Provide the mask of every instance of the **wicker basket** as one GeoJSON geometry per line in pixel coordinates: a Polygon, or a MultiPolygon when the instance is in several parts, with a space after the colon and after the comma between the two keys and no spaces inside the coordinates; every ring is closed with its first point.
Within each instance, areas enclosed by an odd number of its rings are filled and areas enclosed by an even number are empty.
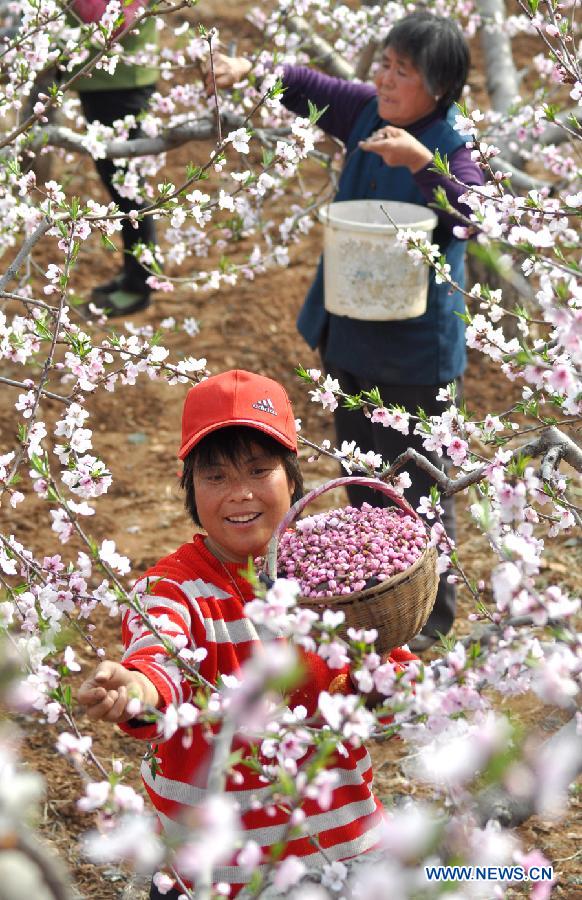
{"type": "MultiPolygon", "coordinates": [[[[320,610],[328,608],[345,613],[344,633],[348,627],[369,629],[374,628],[379,632],[375,644],[377,652],[383,653],[408,642],[420,631],[425,624],[434,604],[438,587],[437,560],[437,549],[427,547],[419,558],[410,567],[375,586],[362,591],[322,598],[300,598],[299,602],[302,607],[320,610]]],[[[346,477],[332,480],[308,493],[293,505],[278,527],[270,543],[267,558],[267,572],[272,579],[276,577],[278,544],[281,536],[313,499],[326,491],[342,486],[359,485],[378,490],[387,496],[402,510],[413,517],[420,519],[414,509],[385,483],[373,478],[357,477],[346,477]]]]}

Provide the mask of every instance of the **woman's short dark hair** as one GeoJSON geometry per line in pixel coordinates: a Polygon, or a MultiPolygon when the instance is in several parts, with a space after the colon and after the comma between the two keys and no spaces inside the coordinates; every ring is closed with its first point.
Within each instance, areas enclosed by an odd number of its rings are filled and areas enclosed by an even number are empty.
{"type": "Polygon", "coordinates": [[[393,25],[384,44],[385,49],[389,47],[402,56],[408,59],[422,74],[427,90],[435,97],[439,108],[445,109],[460,98],[464,86],[467,79],[470,62],[469,48],[462,33],[456,23],[448,18],[439,17],[423,11],[410,14],[393,25]]]}
{"type": "Polygon", "coordinates": [[[218,462],[231,462],[236,465],[249,456],[252,449],[258,447],[268,455],[281,461],[290,484],[294,484],[294,490],[291,500],[292,504],[303,496],[303,478],[299,465],[297,454],[263,432],[255,428],[242,426],[228,426],[212,432],[195,446],[185,458],[180,483],[185,492],[185,507],[196,525],[201,525],[197,510],[193,477],[195,472],[214,465],[218,462]]]}

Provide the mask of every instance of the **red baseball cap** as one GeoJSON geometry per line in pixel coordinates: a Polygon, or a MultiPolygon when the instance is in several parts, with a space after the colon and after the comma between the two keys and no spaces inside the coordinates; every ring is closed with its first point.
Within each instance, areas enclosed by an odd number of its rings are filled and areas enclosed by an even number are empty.
{"type": "Polygon", "coordinates": [[[242,370],[232,370],[208,378],[190,389],[185,400],[182,418],[182,440],[178,456],[182,460],[195,445],[210,433],[226,426],[247,426],[262,431],[289,449],[297,452],[297,436],[294,416],[289,398],[284,388],[277,382],[267,377],[242,370]]]}

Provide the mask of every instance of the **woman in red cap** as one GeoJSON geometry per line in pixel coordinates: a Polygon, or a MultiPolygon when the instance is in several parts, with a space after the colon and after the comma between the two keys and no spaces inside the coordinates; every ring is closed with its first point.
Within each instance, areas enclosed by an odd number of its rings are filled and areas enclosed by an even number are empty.
{"type": "MultiPolygon", "coordinates": [[[[253,588],[240,572],[250,559],[264,554],[273,532],[293,502],[301,497],[303,485],[298,463],[296,428],[290,401],[282,386],[268,378],[236,369],[210,378],[191,388],[184,404],[180,456],[184,463],[182,478],[186,507],[195,523],[205,530],[145,573],[135,586],[142,605],[170,646],[184,646],[207,651],[198,671],[212,685],[220,676],[236,674],[264,638],[243,610],[254,597],[253,588]]],[[[165,708],[190,701],[194,690],[159,637],[151,632],[138,613],[129,608],[123,618],[124,655],[121,662],[104,661],[80,689],[79,698],[91,719],[118,723],[128,735],[158,744],[159,771],[154,775],[149,761],[142,763],[142,777],[163,829],[171,835],[204,800],[213,747],[207,731],[194,724],[191,748],[185,751],[181,728],[165,742],[156,725],[131,717],[126,710],[129,697],[138,697],[142,707],[165,708]]],[[[372,769],[367,749],[347,746],[345,755],[336,754],[331,764],[339,776],[328,808],[322,809],[314,798],[304,801],[301,834],[289,840],[289,814],[282,805],[270,805],[270,788],[256,771],[241,762],[231,767],[225,788],[238,805],[245,838],[260,845],[263,869],[282,840],[288,840],[283,856],[303,857],[308,865],[316,864],[322,847],[327,861],[347,860],[377,846],[382,820],[381,807],[371,791],[372,769]]],[[[309,717],[315,714],[320,691],[352,692],[347,670],[330,669],[318,655],[300,650],[307,678],[287,701],[291,709],[303,704],[309,717]]],[[[213,871],[214,881],[230,884],[232,898],[252,876],[233,859],[213,871]]],[[[231,751],[242,748],[247,757],[253,752],[248,743],[235,738],[231,751]]],[[[396,649],[392,660],[402,662],[415,657],[396,649]]],[[[180,891],[170,889],[165,898],[179,898],[180,891]]],[[[150,898],[163,896],[153,884],[150,898]]]]}

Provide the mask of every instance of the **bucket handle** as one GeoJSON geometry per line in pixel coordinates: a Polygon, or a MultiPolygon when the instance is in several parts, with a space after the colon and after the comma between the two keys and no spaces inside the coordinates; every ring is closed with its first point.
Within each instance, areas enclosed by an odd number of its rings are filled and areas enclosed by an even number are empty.
{"type": "Polygon", "coordinates": [[[267,575],[273,580],[277,578],[277,559],[278,547],[281,536],[286,530],[299,516],[309,503],[322,494],[337,487],[347,487],[351,485],[356,485],[378,490],[394,502],[402,511],[420,521],[420,517],[410,504],[391,487],[379,479],[360,476],[335,478],[313,489],[292,505],[288,512],[277,527],[268,545],[266,560],[267,575]]]}

